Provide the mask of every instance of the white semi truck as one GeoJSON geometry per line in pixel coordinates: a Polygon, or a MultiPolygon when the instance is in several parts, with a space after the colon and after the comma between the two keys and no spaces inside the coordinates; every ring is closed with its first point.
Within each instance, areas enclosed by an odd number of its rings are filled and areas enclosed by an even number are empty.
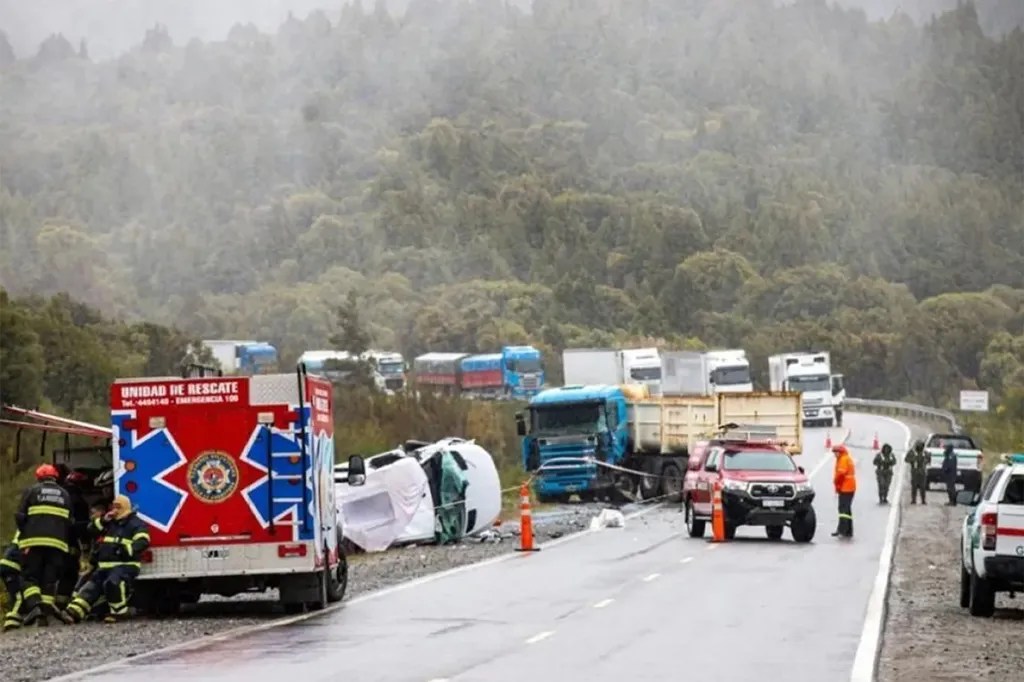
{"type": "Polygon", "coordinates": [[[662,365],[660,354],[657,348],[639,349],[567,349],[563,351],[564,385],[646,385],[652,394],[660,392],[662,365]]]}
{"type": "Polygon", "coordinates": [[[406,367],[404,358],[400,353],[374,350],[368,350],[360,356],[362,360],[371,364],[373,368],[375,384],[379,391],[390,394],[404,390],[406,383],[406,367]]]}
{"type": "Polygon", "coordinates": [[[843,386],[842,375],[831,373],[830,353],[826,351],[793,352],[774,355],[769,358],[769,378],[771,391],[790,391],[802,393],[802,406],[804,418],[804,425],[841,426],[845,393],[843,386]]]}
{"type": "Polygon", "coordinates": [[[710,395],[720,393],[752,393],[753,389],[750,371],[750,365],[744,350],[716,350],[714,351],[669,351],[661,354],[662,365],[661,394],[666,395],[710,395]]]}

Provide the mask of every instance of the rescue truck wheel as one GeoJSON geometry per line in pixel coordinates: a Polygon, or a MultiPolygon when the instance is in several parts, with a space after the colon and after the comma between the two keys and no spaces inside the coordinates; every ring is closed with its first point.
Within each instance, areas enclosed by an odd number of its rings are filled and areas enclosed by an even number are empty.
{"type": "Polygon", "coordinates": [[[329,603],[330,586],[332,579],[331,571],[329,565],[325,565],[322,571],[317,577],[317,590],[318,594],[316,599],[307,603],[307,605],[310,611],[317,611],[325,609],[329,603]]]}
{"type": "Polygon", "coordinates": [[[331,575],[328,591],[328,601],[332,603],[340,602],[344,597],[347,588],[348,572],[347,556],[342,547],[342,533],[338,532],[338,563],[331,575]]]}

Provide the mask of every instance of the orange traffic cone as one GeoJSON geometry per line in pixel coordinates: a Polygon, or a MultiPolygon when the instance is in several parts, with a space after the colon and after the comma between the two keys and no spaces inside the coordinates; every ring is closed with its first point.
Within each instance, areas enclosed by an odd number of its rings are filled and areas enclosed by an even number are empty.
{"type": "Polygon", "coordinates": [[[831,449],[832,445],[831,434],[830,436],[830,431],[826,433],[825,445],[825,449],[827,450],[831,449]]]}
{"type": "Polygon", "coordinates": [[[879,441],[877,432],[876,432],[873,439],[872,448],[874,450],[878,450],[879,448],[879,441]]]}
{"type": "Polygon", "coordinates": [[[723,542],[726,540],[725,531],[725,523],[724,512],[721,495],[721,481],[716,481],[713,488],[712,507],[712,542],[723,542]]]}
{"type": "Polygon", "coordinates": [[[521,486],[520,491],[520,512],[521,517],[520,521],[521,527],[520,531],[521,545],[516,551],[528,552],[541,551],[533,546],[532,513],[528,483],[524,482],[521,486]]]}

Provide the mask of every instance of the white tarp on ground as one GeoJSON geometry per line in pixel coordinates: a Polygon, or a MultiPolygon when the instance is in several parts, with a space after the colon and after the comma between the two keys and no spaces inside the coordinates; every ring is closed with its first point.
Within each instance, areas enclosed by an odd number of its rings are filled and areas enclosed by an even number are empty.
{"type": "MultiPolygon", "coordinates": [[[[435,508],[438,503],[433,497],[425,469],[431,459],[446,450],[451,453],[466,476],[464,535],[475,535],[493,526],[501,511],[501,493],[498,473],[491,454],[475,443],[458,438],[446,438],[431,444],[408,452],[398,449],[367,458],[366,485],[353,487],[341,482],[336,483],[339,522],[344,529],[344,537],[368,552],[381,551],[394,544],[432,540],[435,536],[435,508]]],[[[344,481],[348,465],[340,464],[335,467],[337,481],[344,481]]]]}
{"type": "Polygon", "coordinates": [[[339,516],[343,519],[344,537],[368,552],[383,551],[396,542],[407,542],[432,538],[434,534],[434,509],[426,475],[416,459],[403,456],[380,468],[373,468],[368,460],[365,486],[351,487],[344,483],[336,483],[339,516]]]}

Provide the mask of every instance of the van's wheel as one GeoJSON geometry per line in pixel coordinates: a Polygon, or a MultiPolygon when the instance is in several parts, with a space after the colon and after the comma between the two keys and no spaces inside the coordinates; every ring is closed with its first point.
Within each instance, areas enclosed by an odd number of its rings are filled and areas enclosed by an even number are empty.
{"type": "Polygon", "coordinates": [[[970,576],[970,598],[969,611],[972,616],[981,617],[990,617],[994,615],[995,605],[995,592],[990,581],[984,578],[980,578],[972,572],[970,576]]]}
{"type": "Polygon", "coordinates": [[[960,606],[967,609],[970,605],[971,590],[970,579],[970,575],[961,563],[960,595],[960,606]]]}
{"type": "Polygon", "coordinates": [[[694,512],[692,503],[688,498],[685,508],[685,522],[688,534],[692,538],[704,538],[706,522],[703,520],[698,520],[694,518],[694,512]]]}

